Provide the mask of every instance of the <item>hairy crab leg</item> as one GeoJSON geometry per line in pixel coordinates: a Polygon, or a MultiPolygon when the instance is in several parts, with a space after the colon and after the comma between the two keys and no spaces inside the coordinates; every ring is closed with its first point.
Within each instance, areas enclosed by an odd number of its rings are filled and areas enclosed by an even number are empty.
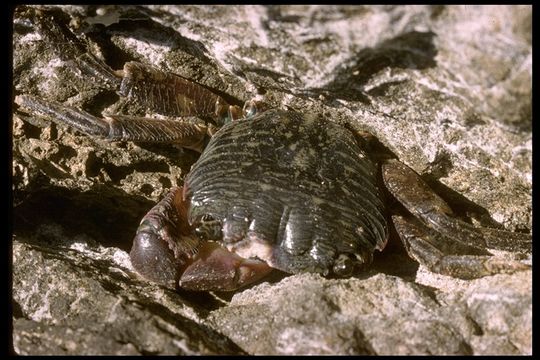
{"type": "Polygon", "coordinates": [[[242,109],[236,105],[230,105],[221,95],[206,87],[176,74],[172,74],[138,62],[128,62],[124,64],[123,70],[116,71],[112,69],[103,61],[87,51],[85,44],[71,32],[65,21],[52,11],[33,10],[38,14],[34,18],[36,31],[50,44],[54,47],[55,53],[73,69],[85,77],[89,78],[100,87],[118,92],[118,94],[131,100],[136,101],[150,110],[163,115],[183,117],[184,116],[213,117],[222,120],[231,120],[243,117],[242,109]]]}
{"type": "Polygon", "coordinates": [[[185,199],[181,188],[175,187],[156,205],[145,215],[137,231],[130,254],[132,263],[138,273],[149,280],[173,288],[180,286],[185,289],[202,291],[215,290],[231,291],[260,279],[272,270],[265,262],[254,259],[245,259],[231,252],[214,242],[200,240],[195,234],[194,229],[187,221],[187,213],[189,202],[185,199]]]}
{"type": "Polygon", "coordinates": [[[483,235],[486,240],[487,247],[490,248],[508,251],[524,253],[532,253],[532,236],[528,234],[507,231],[505,230],[491,228],[479,227],[478,229],[483,235]]]}
{"type": "Polygon", "coordinates": [[[56,55],[62,60],[93,82],[104,88],[111,90],[117,90],[121,84],[121,80],[109,66],[99,59],[87,52],[85,44],[73,34],[66,24],[68,20],[63,18],[62,15],[53,10],[44,10],[29,8],[25,8],[25,11],[34,13],[30,17],[37,32],[47,44],[53,48],[56,55]]]}
{"type": "Polygon", "coordinates": [[[409,255],[432,271],[443,274],[465,279],[475,278],[498,273],[508,273],[528,269],[529,266],[518,261],[493,257],[485,248],[492,248],[505,250],[514,249],[527,249],[527,244],[531,244],[531,238],[524,234],[514,235],[505,240],[494,240],[498,235],[503,238],[512,233],[493,229],[477,228],[452,216],[452,211],[446,202],[431,190],[427,184],[409,167],[396,160],[388,160],[382,165],[383,178],[385,185],[390,192],[414,217],[404,218],[400,216],[392,216],[394,225],[409,255]],[[512,246],[511,241],[519,241],[519,245],[512,246]]]}
{"type": "Polygon", "coordinates": [[[484,248],[493,248],[501,250],[525,249],[533,243],[530,235],[514,233],[510,236],[509,232],[495,229],[477,228],[470,224],[453,217],[453,212],[446,202],[435,193],[411,168],[396,160],[387,160],[382,167],[383,179],[387,189],[412,214],[441,233],[446,235],[455,240],[473,246],[484,248]],[[505,238],[509,238],[513,241],[520,242],[518,246],[510,244],[505,238]]]}
{"type": "Polygon", "coordinates": [[[486,251],[456,242],[432,230],[415,218],[406,219],[400,216],[393,216],[392,219],[395,227],[409,255],[421,264],[427,267],[430,271],[462,279],[472,279],[500,273],[511,273],[528,269],[531,267],[516,260],[504,259],[492,256],[486,251]]]}
{"type": "Polygon", "coordinates": [[[117,73],[123,76],[119,91],[120,95],[136,101],[149,109],[164,115],[175,116],[193,116],[237,119],[242,116],[242,110],[237,106],[231,106],[222,97],[201,85],[177,75],[162,71],[153,67],[136,62],[129,62],[124,65],[123,71],[117,73]]]}
{"type": "Polygon", "coordinates": [[[201,152],[205,145],[207,130],[206,126],[183,121],[184,122],[119,115],[111,115],[102,119],[81,110],[63,105],[56,102],[43,100],[33,96],[25,95],[20,95],[15,98],[15,102],[23,109],[32,113],[46,118],[60,125],[68,125],[90,136],[100,136],[110,141],[127,141],[165,143],[175,143],[187,148],[193,149],[201,152]]]}

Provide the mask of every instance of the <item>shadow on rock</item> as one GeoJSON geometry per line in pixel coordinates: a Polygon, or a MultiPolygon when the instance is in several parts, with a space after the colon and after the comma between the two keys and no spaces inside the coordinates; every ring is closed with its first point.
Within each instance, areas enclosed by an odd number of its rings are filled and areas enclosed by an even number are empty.
{"type": "Polygon", "coordinates": [[[367,83],[373,75],[386,68],[415,69],[424,69],[436,67],[435,58],[437,54],[437,50],[433,42],[436,33],[412,31],[384,41],[372,48],[365,48],[356,53],[352,59],[348,59],[349,65],[342,67],[334,76],[335,80],[331,82],[323,88],[310,90],[309,92],[320,93],[332,99],[343,99],[349,101],[357,101],[369,103],[369,99],[363,91],[363,85],[367,83]]]}
{"type": "Polygon", "coordinates": [[[61,224],[66,233],[65,240],[73,239],[73,236],[83,234],[90,236],[102,245],[108,247],[117,247],[128,252],[131,247],[132,240],[141,218],[155,203],[141,196],[131,195],[120,189],[103,186],[96,186],[89,191],[83,192],[57,187],[49,187],[31,193],[13,210],[14,218],[13,230],[14,234],[29,235],[29,239],[35,239],[39,244],[40,234],[36,233],[42,224],[53,223],[61,224]]]}

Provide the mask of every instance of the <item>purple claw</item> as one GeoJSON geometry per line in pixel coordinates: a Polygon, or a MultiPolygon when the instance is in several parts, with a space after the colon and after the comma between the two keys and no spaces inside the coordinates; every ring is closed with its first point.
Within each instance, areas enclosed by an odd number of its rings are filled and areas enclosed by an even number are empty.
{"type": "Polygon", "coordinates": [[[171,288],[180,287],[186,289],[203,291],[214,290],[229,291],[237,289],[258,280],[271,271],[271,267],[261,260],[243,258],[233,253],[216,243],[208,241],[201,241],[194,235],[186,219],[187,204],[182,188],[173,188],[142,220],[135,237],[130,255],[134,268],[146,279],[171,288]]]}
{"type": "Polygon", "coordinates": [[[168,247],[166,242],[159,239],[155,233],[141,231],[135,236],[130,254],[132,264],[139,274],[149,280],[171,288],[175,288],[182,269],[186,265],[184,261],[175,257],[173,252],[168,247]]]}
{"type": "Polygon", "coordinates": [[[199,251],[193,260],[182,273],[179,284],[181,288],[191,290],[206,291],[210,290],[227,291],[232,291],[256,281],[268,274],[273,269],[263,261],[254,259],[245,259],[227,250],[218,244],[213,242],[205,242],[199,249],[199,251]]]}

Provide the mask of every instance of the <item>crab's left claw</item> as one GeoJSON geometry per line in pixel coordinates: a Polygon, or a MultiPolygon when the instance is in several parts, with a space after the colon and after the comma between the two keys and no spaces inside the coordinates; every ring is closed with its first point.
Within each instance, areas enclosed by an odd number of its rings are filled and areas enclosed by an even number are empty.
{"type": "Polygon", "coordinates": [[[263,261],[254,259],[245,259],[229,251],[216,243],[210,242],[205,242],[200,248],[192,263],[184,270],[180,278],[179,286],[184,289],[203,291],[209,290],[226,291],[232,291],[261,279],[273,269],[263,261]]]}

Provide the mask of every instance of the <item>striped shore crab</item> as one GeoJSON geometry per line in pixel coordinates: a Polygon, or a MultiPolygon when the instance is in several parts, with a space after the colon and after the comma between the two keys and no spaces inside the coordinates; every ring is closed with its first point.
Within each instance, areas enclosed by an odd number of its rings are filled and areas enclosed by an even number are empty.
{"type": "Polygon", "coordinates": [[[100,118],[78,109],[29,95],[18,95],[15,100],[22,110],[74,128],[90,136],[98,136],[114,141],[173,143],[202,153],[186,178],[183,187],[174,187],[142,220],[136,234],[130,255],[134,268],[145,278],[166,286],[198,290],[233,290],[258,280],[275,268],[288,273],[314,272],[329,276],[348,277],[370,265],[375,250],[384,250],[392,223],[410,255],[432,271],[463,278],[470,278],[502,272],[511,272],[529,268],[520,262],[492,257],[485,248],[513,248],[522,235],[497,230],[477,228],[454,217],[449,206],[425,184],[413,170],[395,159],[371,156],[371,135],[358,133],[315,114],[269,108],[260,100],[248,101],[244,107],[230,103],[220,94],[191,80],[136,62],[127,62],[121,71],[115,71],[88,51],[67,28],[44,17],[38,25],[42,34],[62,46],[63,56],[81,71],[105,88],[115,90],[122,96],[156,112],[180,118],[176,121],[117,115],[100,118]],[[386,190],[407,210],[401,215],[388,216],[384,199],[386,190]]]}

